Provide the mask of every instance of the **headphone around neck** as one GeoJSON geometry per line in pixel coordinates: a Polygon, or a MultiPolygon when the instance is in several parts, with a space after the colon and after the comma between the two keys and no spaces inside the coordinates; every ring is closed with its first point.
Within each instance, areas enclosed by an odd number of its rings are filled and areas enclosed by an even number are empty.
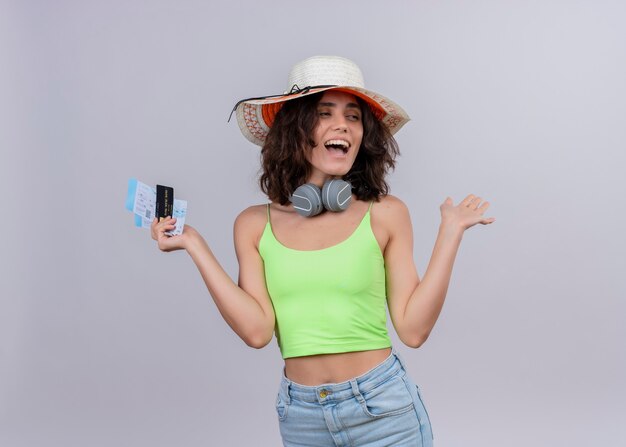
{"type": "Polygon", "coordinates": [[[298,213],[305,217],[312,217],[321,213],[324,209],[335,212],[343,211],[348,208],[352,195],[352,187],[349,182],[339,179],[326,180],[321,191],[315,184],[309,183],[299,186],[293,193],[291,197],[291,202],[298,213]]]}

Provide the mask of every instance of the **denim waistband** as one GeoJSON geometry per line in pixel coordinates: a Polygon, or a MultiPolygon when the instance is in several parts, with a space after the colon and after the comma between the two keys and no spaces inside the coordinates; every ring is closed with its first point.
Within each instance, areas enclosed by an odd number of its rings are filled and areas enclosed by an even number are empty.
{"type": "Polygon", "coordinates": [[[308,402],[317,402],[321,404],[329,402],[335,402],[348,399],[357,396],[376,387],[390,378],[404,371],[405,371],[405,364],[397,352],[393,349],[391,354],[382,362],[367,372],[348,381],[337,383],[330,383],[313,386],[302,385],[294,382],[288,379],[283,372],[280,390],[281,396],[288,404],[291,399],[308,402]]]}

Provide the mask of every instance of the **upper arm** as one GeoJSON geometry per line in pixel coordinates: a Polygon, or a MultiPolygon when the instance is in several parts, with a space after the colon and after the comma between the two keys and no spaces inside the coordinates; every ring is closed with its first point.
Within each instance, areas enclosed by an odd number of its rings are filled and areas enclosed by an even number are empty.
{"type": "Polygon", "coordinates": [[[258,244],[266,222],[266,216],[262,206],[254,206],[245,210],[236,218],[234,226],[234,239],[236,254],[239,266],[238,286],[257,301],[269,322],[270,320],[273,328],[275,319],[273,308],[266,286],[263,261],[258,250],[258,244]]]}
{"type": "Polygon", "coordinates": [[[413,232],[409,212],[405,204],[400,200],[392,196],[386,196],[377,207],[377,221],[386,232],[388,237],[384,252],[386,277],[387,299],[391,320],[400,339],[404,341],[409,335],[405,329],[404,318],[405,311],[410,297],[417,287],[420,281],[413,258],[413,232]]]}

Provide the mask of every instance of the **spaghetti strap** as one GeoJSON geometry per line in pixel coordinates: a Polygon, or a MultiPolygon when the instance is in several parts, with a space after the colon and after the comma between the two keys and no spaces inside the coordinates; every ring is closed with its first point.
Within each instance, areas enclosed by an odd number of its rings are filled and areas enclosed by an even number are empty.
{"type": "Polygon", "coordinates": [[[268,203],[266,207],[267,209],[267,222],[271,227],[270,216],[270,203],[268,203]]]}
{"type": "Polygon", "coordinates": [[[371,202],[370,200],[370,204],[368,209],[368,213],[370,212],[374,203],[373,199],[371,202]]]}

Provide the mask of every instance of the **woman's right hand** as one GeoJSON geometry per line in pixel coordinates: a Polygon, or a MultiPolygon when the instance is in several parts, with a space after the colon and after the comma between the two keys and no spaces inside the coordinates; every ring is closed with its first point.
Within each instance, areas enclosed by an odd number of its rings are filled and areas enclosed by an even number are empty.
{"type": "Polygon", "coordinates": [[[151,224],[151,234],[153,239],[157,241],[158,247],[161,251],[168,252],[178,250],[185,249],[189,246],[190,240],[197,232],[194,228],[188,225],[184,225],[182,234],[173,236],[169,236],[164,232],[173,230],[175,227],[176,218],[168,217],[160,221],[156,217],[151,224]]]}

